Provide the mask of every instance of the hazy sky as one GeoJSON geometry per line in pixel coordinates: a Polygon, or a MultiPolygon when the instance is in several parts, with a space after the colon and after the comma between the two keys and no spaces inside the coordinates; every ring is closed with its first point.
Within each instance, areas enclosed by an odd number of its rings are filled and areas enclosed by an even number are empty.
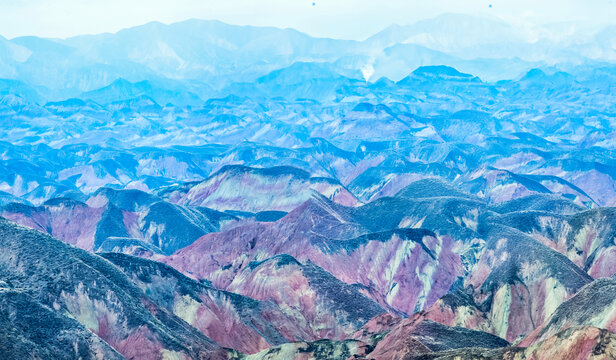
{"type": "Polygon", "coordinates": [[[462,13],[501,18],[513,23],[530,24],[571,21],[593,24],[615,24],[616,0],[390,0],[0,0],[0,35],[9,38],[26,35],[33,35],[49,37],[67,37],[75,35],[117,31],[121,29],[154,21],[169,23],[192,18],[215,19],[234,24],[269,25],[279,27],[292,27],[315,36],[355,39],[362,39],[394,23],[403,25],[444,13],[462,13]]]}

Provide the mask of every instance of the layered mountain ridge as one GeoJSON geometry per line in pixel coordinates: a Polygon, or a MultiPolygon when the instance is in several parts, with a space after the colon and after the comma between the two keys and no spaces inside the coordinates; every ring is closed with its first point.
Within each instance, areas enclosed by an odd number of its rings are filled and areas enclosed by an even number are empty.
{"type": "Polygon", "coordinates": [[[63,39],[0,39],[0,145],[0,357],[10,359],[385,359],[610,359],[616,357],[616,306],[613,295],[616,284],[616,76],[609,31],[586,38],[560,38],[534,44],[506,24],[450,15],[404,27],[392,27],[364,41],[319,40],[290,29],[239,27],[216,22],[195,20],[169,25],[155,23],[110,34],[63,39]],[[451,41],[451,28],[474,35],[470,38],[451,41]]]}

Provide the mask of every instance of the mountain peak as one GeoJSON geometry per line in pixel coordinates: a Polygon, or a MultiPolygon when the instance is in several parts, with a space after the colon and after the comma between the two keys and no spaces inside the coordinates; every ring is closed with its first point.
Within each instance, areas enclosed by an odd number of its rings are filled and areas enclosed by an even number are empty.
{"type": "Polygon", "coordinates": [[[546,73],[542,70],[538,68],[534,68],[532,69],[531,69],[523,76],[521,80],[541,79],[547,77],[546,73]]]}
{"type": "Polygon", "coordinates": [[[471,78],[474,76],[469,74],[459,72],[458,70],[452,67],[443,65],[434,65],[432,66],[422,66],[416,69],[412,74],[419,76],[443,76],[452,77],[467,78],[471,78]]]}

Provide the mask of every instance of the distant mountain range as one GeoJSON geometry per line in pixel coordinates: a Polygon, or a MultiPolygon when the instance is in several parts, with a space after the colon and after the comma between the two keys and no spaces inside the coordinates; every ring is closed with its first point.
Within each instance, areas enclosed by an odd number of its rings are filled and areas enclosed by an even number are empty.
{"type": "Polygon", "coordinates": [[[431,20],[426,20],[407,26],[392,26],[363,41],[351,41],[317,38],[289,29],[229,25],[217,21],[191,20],[169,25],[151,23],[110,34],[79,36],[66,39],[49,39],[33,37],[22,37],[9,40],[0,37],[0,78],[22,81],[42,98],[48,100],[60,100],[113,85],[120,78],[149,87],[144,81],[153,82],[166,91],[182,88],[185,102],[196,96],[204,100],[234,82],[251,82],[264,75],[297,62],[317,62],[327,64],[330,69],[345,76],[365,81],[375,81],[384,76],[397,81],[419,66],[446,64],[490,81],[517,78],[533,67],[554,67],[568,71],[578,66],[591,65],[616,59],[616,51],[613,46],[615,34],[608,28],[594,32],[587,31],[565,32],[552,26],[530,29],[521,29],[503,22],[465,15],[445,14],[431,20]]]}

